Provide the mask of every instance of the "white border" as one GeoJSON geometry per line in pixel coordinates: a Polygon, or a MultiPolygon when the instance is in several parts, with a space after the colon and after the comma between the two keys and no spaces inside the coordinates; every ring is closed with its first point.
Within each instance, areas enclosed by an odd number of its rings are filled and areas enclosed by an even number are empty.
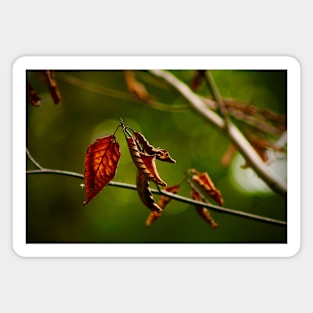
{"type": "Polygon", "coordinates": [[[17,59],[13,65],[13,209],[13,249],[19,256],[28,257],[287,257],[294,256],[300,249],[300,93],[300,64],[295,58],[286,56],[242,56],[238,57],[218,56],[206,56],[193,57],[177,56],[164,57],[140,56],[133,57],[115,56],[106,57],[96,56],[89,57],[67,56],[26,56],[17,59]],[[26,162],[25,152],[26,142],[26,110],[25,102],[26,80],[26,69],[48,69],[46,68],[59,69],[103,70],[116,69],[197,69],[205,68],[214,69],[288,69],[288,117],[288,213],[287,244],[26,244],[26,180],[25,176],[26,162]]]}

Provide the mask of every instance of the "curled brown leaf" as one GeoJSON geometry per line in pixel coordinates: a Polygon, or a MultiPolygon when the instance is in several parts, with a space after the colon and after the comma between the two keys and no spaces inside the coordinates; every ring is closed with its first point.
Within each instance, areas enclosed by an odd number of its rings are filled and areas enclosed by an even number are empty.
{"type": "MultiPolygon", "coordinates": [[[[208,209],[199,205],[195,205],[196,210],[199,215],[206,221],[209,223],[212,228],[217,228],[218,226],[218,225],[213,218],[210,213],[208,209]]],[[[191,198],[197,201],[207,202],[195,188],[192,188],[191,191],[191,198]]]]}
{"type": "MultiPolygon", "coordinates": [[[[168,196],[164,195],[161,195],[159,199],[158,204],[162,209],[173,199],[168,196]]],[[[177,194],[178,193],[180,189],[180,185],[173,185],[175,186],[170,186],[162,188],[162,190],[175,194],[177,194]]]]}
{"type": "Polygon", "coordinates": [[[137,142],[136,141],[133,137],[128,137],[127,140],[128,145],[131,156],[134,163],[139,171],[141,171],[148,181],[149,180],[150,180],[161,186],[166,186],[166,182],[163,181],[158,174],[155,162],[156,156],[154,155],[149,155],[145,153],[139,151],[137,142]]]}
{"type": "Polygon", "coordinates": [[[154,211],[150,213],[147,218],[145,223],[146,227],[150,227],[152,223],[158,219],[161,215],[162,214],[155,211],[154,211]]]}
{"type": "Polygon", "coordinates": [[[230,166],[229,165],[233,159],[237,150],[236,146],[232,143],[230,143],[227,149],[223,155],[221,159],[221,165],[224,167],[230,166]]]}
{"type": "Polygon", "coordinates": [[[150,187],[149,180],[147,180],[144,174],[139,170],[137,170],[136,182],[137,190],[139,196],[143,204],[148,208],[154,212],[159,213],[163,210],[162,209],[155,201],[152,194],[150,187]]]}
{"type": "Polygon", "coordinates": [[[145,166],[143,170],[144,175],[150,180],[161,186],[165,186],[167,185],[165,181],[162,180],[157,171],[155,160],[156,160],[156,156],[154,155],[149,155],[140,152],[140,156],[145,166]]]}
{"type": "MultiPolygon", "coordinates": [[[[161,212],[152,211],[147,218],[146,222],[146,226],[148,227],[150,226],[152,222],[156,221],[161,215],[161,212]]],[[[168,203],[173,199],[168,196],[165,195],[161,195],[158,201],[157,205],[163,210],[168,203]]],[[[174,194],[178,193],[179,189],[180,189],[180,185],[173,185],[175,186],[164,187],[163,190],[170,192],[174,194]]]]}
{"type": "Polygon", "coordinates": [[[156,148],[150,144],[146,138],[139,132],[134,131],[135,136],[137,141],[141,146],[143,150],[144,151],[148,154],[151,155],[155,154],[157,159],[163,161],[171,163],[176,163],[176,162],[169,154],[165,149],[157,148],[156,148]]]}
{"type": "Polygon", "coordinates": [[[220,192],[214,185],[214,184],[207,173],[205,172],[201,173],[195,169],[192,169],[191,172],[193,174],[191,178],[193,182],[195,182],[205,193],[216,201],[219,205],[223,205],[224,202],[220,192]]]}
{"type": "Polygon", "coordinates": [[[139,100],[146,102],[149,102],[152,98],[151,96],[146,89],[144,85],[137,80],[135,76],[134,71],[126,70],[124,72],[125,75],[125,79],[129,92],[136,96],[139,100]]]}

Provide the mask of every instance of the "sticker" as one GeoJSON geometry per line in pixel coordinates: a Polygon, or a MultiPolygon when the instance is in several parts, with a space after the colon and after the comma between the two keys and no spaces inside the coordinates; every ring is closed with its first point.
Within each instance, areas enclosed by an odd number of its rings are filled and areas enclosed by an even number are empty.
{"type": "Polygon", "coordinates": [[[26,56],[17,59],[13,65],[13,248],[17,255],[24,257],[292,257],[300,250],[300,66],[296,59],[286,56],[186,57],[181,56],[159,57],[86,57],[62,56],[56,57],[26,56]]]}

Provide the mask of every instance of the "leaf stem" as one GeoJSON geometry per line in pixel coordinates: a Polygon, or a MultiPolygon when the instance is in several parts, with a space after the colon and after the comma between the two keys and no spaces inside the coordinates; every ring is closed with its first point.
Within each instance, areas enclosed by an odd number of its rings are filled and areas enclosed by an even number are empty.
{"type": "Polygon", "coordinates": [[[115,130],[113,134],[114,137],[116,133],[121,126],[121,124],[119,124],[115,130]]]}

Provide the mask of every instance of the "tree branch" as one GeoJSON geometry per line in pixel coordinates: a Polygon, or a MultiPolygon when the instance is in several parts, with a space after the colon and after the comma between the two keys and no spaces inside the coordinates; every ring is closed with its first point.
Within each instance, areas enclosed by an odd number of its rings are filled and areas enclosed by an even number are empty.
{"type": "Polygon", "coordinates": [[[268,167],[256,152],[248,141],[233,123],[229,122],[227,129],[225,126],[225,121],[216,114],[216,113],[209,109],[199,96],[192,92],[189,87],[169,72],[161,70],[149,70],[151,74],[164,80],[175,89],[189,102],[192,108],[213,125],[223,131],[227,131],[229,137],[233,142],[241,153],[257,174],[272,190],[284,197],[287,195],[287,183],[275,174],[272,173],[268,167]]]}
{"type": "Polygon", "coordinates": [[[227,109],[222,98],[216,85],[213,77],[210,71],[205,71],[204,75],[204,79],[216,102],[218,104],[220,112],[221,113],[225,123],[225,127],[228,129],[230,122],[231,122],[229,116],[227,109]]]}
{"type": "Polygon", "coordinates": [[[80,79],[68,74],[60,74],[60,78],[64,81],[74,86],[76,86],[85,90],[117,99],[134,102],[147,105],[154,109],[167,112],[181,112],[189,110],[189,105],[169,105],[152,100],[146,103],[133,96],[132,94],[121,91],[118,91],[111,89],[80,79]]]}
{"type": "MultiPolygon", "coordinates": [[[[196,205],[208,208],[217,211],[239,216],[268,223],[286,226],[287,222],[270,218],[265,217],[252,214],[245,212],[234,210],[228,208],[222,207],[207,203],[197,201],[165,191],[161,189],[159,190],[155,189],[151,189],[151,192],[155,194],[164,195],[176,200],[184,203],[196,205]]],[[[83,179],[84,175],[79,173],[54,169],[50,169],[44,168],[40,166],[40,168],[35,170],[27,170],[26,173],[27,175],[36,174],[52,174],[63,175],[81,179],[83,179]]],[[[124,188],[128,189],[137,190],[136,185],[119,182],[112,181],[108,183],[108,185],[116,187],[124,188]]]]}
{"type": "Polygon", "coordinates": [[[30,160],[35,166],[35,167],[39,169],[43,169],[43,168],[32,156],[28,149],[29,148],[26,148],[26,152],[27,156],[30,160]]]}

